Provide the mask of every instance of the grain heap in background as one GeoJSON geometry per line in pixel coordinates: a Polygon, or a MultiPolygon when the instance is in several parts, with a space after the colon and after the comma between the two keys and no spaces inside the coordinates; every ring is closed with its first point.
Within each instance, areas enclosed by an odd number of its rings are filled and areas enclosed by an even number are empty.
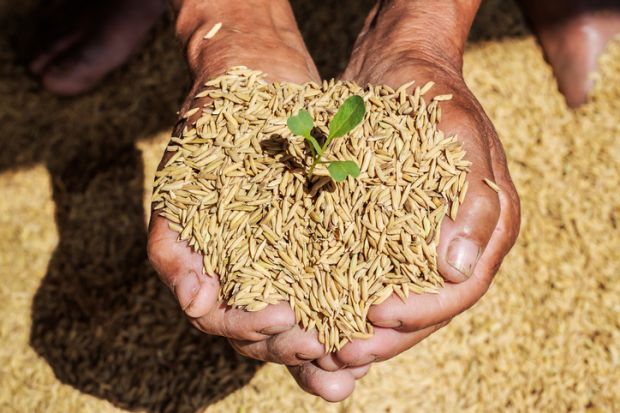
{"type": "Polygon", "coordinates": [[[411,293],[435,291],[443,284],[437,270],[436,253],[440,225],[446,213],[454,218],[467,190],[466,176],[469,164],[456,137],[446,136],[436,127],[442,115],[438,102],[452,98],[444,94],[426,102],[423,95],[432,87],[432,83],[416,88],[411,95],[406,92],[411,83],[394,90],[387,86],[370,86],[363,88],[352,82],[325,81],[321,84],[267,83],[262,73],[238,66],[206,84],[207,89],[197,96],[210,99],[204,108],[188,111],[186,118],[202,110],[198,120],[171,141],[168,151],[172,153],[164,168],[157,173],[153,198],[156,211],[170,221],[169,226],[195,250],[204,254],[204,273],[220,275],[222,299],[232,306],[254,311],[287,300],[304,329],[316,328],[327,350],[334,351],[352,339],[370,337],[374,331],[366,316],[371,305],[380,303],[393,293],[404,299],[411,293]],[[336,185],[321,165],[309,181],[306,172],[312,158],[302,137],[292,136],[285,123],[302,108],[309,111],[321,132],[326,133],[329,120],[348,96],[361,95],[367,108],[364,120],[347,138],[333,141],[329,154],[332,160],[356,159],[362,174],[336,185]]]}
{"type": "MultiPolygon", "coordinates": [[[[536,39],[528,32],[515,0],[489,0],[482,3],[464,59],[465,79],[496,127],[505,148],[512,176],[522,200],[522,232],[487,293],[473,308],[455,318],[449,325],[394,359],[375,364],[347,401],[335,405],[302,391],[284,366],[271,363],[262,367],[247,358],[235,355],[224,340],[196,331],[181,315],[176,300],[159,281],[145,259],[145,209],[151,204],[141,194],[151,194],[155,170],[166,147],[178,102],[184,98],[187,71],[176,43],[172,21],[160,26],[138,54],[91,93],[75,99],[57,99],[42,90],[25,68],[13,41],[33,34],[24,27],[34,13],[55,2],[30,1],[6,2],[0,8],[3,73],[0,110],[4,135],[0,179],[0,233],[0,272],[5,275],[0,290],[0,412],[67,412],[258,413],[284,411],[292,413],[463,412],[620,412],[620,191],[620,39],[610,46],[599,64],[599,76],[589,103],[577,111],[567,109],[536,39]]],[[[293,0],[293,5],[306,41],[322,75],[328,78],[342,71],[365,15],[375,2],[368,0],[323,1],[293,0]]]]}

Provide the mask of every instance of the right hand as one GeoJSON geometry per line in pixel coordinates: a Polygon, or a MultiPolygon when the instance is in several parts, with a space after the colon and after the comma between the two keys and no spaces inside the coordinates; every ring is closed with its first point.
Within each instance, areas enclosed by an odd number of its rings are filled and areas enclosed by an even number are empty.
{"type": "MultiPolygon", "coordinates": [[[[443,115],[439,127],[447,136],[456,135],[472,164],[467,179],[469,189],[455,220],[447,218],[442,221],[437,253],[438,270],[447,282],[437,294],[412,294],[404,301],[393,295],[384,302],[370,308],[367,319],[375,326],[374,336],[367,340],[353,340],[336,353],[328,355],[317,362],[320,367],[329,371],[338,369],[340,365],[359,366],[370,362],[387,360],[407,350],[447,324],[452,318],[474,305],[488,289],[504,258],[516,240],[520,223],[520,205],[518,196],[509,174],[506,157],[494,127],[476,98],[466,85],[462,75],[462,53],[468,27],[462,20],[466,12],[455,12],[451,22],[450,9],[449,4],[456,2],[429,0],[412,1],[400,0],[376,6],[370,14],[353,50],[352,57],[342,78],[362,84],[385,84],[396,88],[414,79],[417,87],[433,80],[436,84],[425,98],[440,94],[452,94],[454,99],[442,104],[443,115]],[[497,194],[483,179],[495,181],[502,190],[497,194]],[[418,27],[442,28],[441,33],[413,30],[418,27]],[[449,28],[456,28],[456,32],[450,32],[449,28]],[[443,8],[435,7],[440,2],[443,8]]],[[[469,16],[473,20],[475,8],[471,2],[469,16]]]]}
{"type": "MultiPolygon", "coordinates": [[[[166,219],[153,212],[149,228],[148,251],[150,260],[162,280],[172,291],[191,323],[205,333],[227,337],[234,348],[241,354],[255,359],[285,364],[295,379],[304,390],[330,401],[343,400],[353,391],[355,380],[365,375],[370,366],[363,366],[331,372],[324,371],[311,362],[325,355],[323,344],[318,341],[316,330],[306,332],[296,324],[294,314],[287,302],[271,305],[257,313],[231,308],[218,300],[220,286],[218,277],[203,275],[202,255],[191,250],[186,242],[178,242],[178,234],[170,229],[166,219]]],[[[309,81],[321,82],[318,72],[306,49],[287,1],[281,0],[256,0],[238,3],[219,0],[188,0],[179,4],[177,27],[179,37],[186,45],[188,66],[196,81],[180,111],[181,115],[187,112],[191,106],[199,107],[206,102],[193,99],[206,80],[217,76],[233,66],[243,65],[266,73],[271,80],[284,80],[297,83],[309,81]],[[204,40],[204,35],[218,22],[222,22],[222,28],[212,39],[204,40]]],[[[185,124],[181,117],[175,132],[175,137],[185,124]]],[[[166,161],[165,154],[160,169],[166,161]]]]}

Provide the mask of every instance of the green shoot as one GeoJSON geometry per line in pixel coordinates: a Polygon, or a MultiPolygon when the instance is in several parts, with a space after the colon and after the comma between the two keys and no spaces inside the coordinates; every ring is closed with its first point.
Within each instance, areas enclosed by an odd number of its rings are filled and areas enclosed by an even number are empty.
{"type": "Polygon", "coordinates": [[[304,110],[300,110],[297,116],[292,116],[288,119],[287,124],[289,130],[296,135],[303,136],[310,145],[310,147],[314,155],[315,155],[321,151],[321,148],[318,142],[311,134],[311,132],[314,126],[313,121],[308,111],[304,110]]]}
{"type": "Polygon", "coordinates": [[[344,136],[355,128],[363,120],[365,113],[364,100],[359,96],[355,95],[346,99],[329,124],[329,133],[322,147],[312,133],[314,126],[311,116],[306,110],[300,110],[296,116],[291,116],[286,123],[293,134],[304,137],[311,149],[314,158],[313,162],[308,171],[308,177],[311,178],[317,164],[321,163],[328,164],[327,168],[330,175],[335,182],[343,182],[348,176],[357,177],[360,175],[360,169],[356,162],[348,160],[346,161],[322,161],[322,158],[333,139],[339,138],[344,136]]]}
{"type": "Polygon", "coordinates": [[[345,180],[349,175],[355,177],[359,176],[360,172],[359,167],[356,162],[352,161],[332,161],[327,167],[331,177],[337,182],[341,182],[345,180]]]}

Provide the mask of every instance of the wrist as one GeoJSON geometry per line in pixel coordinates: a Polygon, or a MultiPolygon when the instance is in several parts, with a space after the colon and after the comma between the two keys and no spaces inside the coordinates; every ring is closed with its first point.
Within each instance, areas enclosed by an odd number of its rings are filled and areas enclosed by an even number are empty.
{"type": "Polygon", "coordinates": [[[291,28],[296,26],[287,0],[245,0],[241,1],[221,0],[173,0],[173,6],[177,13],[176,28],[177,36],[182,43],[190,70],[195,78],[203,78],[221,73],[232,65],[248,65],[248,53],[241,52],[242,48],[259,38],[277,39],[285,43],[296,44],[300,34],[291,28]],[[205,36],[214,28],[217,23],[220,28],[215,35],[205,40],[205,36]]]}
{"type": "Polygon", "coordinates": [[[204,30],[208,26],[213,26],[218,20],[222,18],[223,5],[221,0],[170,0],[172,6],[176,14],[176,35],[186,50],[193,37],[197,37],[200,31],[204,30]]]}
{"type": "Polygon", "coordinates": [[[395,39],[390,48],[397,52],[409,50],[415,54],[416,58],[451,66],[454,70],[461,72],[464,49],[471,26],[480,4],[480,0],[382,0],[379,6],[378,19],[386,19],[389,23],[381,26],[389,28],[390,33],[385,37],[395,39]]]}

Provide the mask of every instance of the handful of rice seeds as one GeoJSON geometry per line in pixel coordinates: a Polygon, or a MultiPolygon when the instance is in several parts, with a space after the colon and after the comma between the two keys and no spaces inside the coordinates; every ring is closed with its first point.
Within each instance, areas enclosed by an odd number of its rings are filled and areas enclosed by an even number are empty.
{"type": "Polygon", "coordinates": [[[394,90],[386,85],[361,87],[352,82],[328,81],[300,85],[284,82],[266,83],[263,73],[237,66],[221,76],[206,83],[206,89],[197,96],[210,98],[200,115],[195,123],[185,128],[181,136],[172,138],[167,151],[172,153],[164,168],[157,172],[153,200],[156,212],[168,219],[170,228],[179,233],[179,238],[204,256],[204,273],[220,276],[220,298],[229,305],[254,312],[282,301],[289,302],[299,323],[306,329],[315,328],[327,351],[336,351],[353,339],[372,337],[373,327],[367,320],[368,309],[395,293],[404,300],[410,293],[436,292],[444,283],[437,270],[436,253],[440,225],[446,214],[454,219],[467,191],[466,176],[470,163],[455,136],[447,137],[436,127],[441,118],[440,102],[451,96],[437,96],[428,102],[423,98],[433,83],[416,88],[413,94],[406,93],[412,82],[394,90]],[[353,95],[362,96],[367,111],[362,122],[343,139],[333,141],[326,157],[330,160],[355,159],[360,168],[360,175],[335,184],[324,165],[319,164],[309,180],[306,172],[313,159],[304,137],[291,135],[286,120],[305,108],[311,115],[315,126],[326,134],[328,123],[345,99],[353,95]]]}

